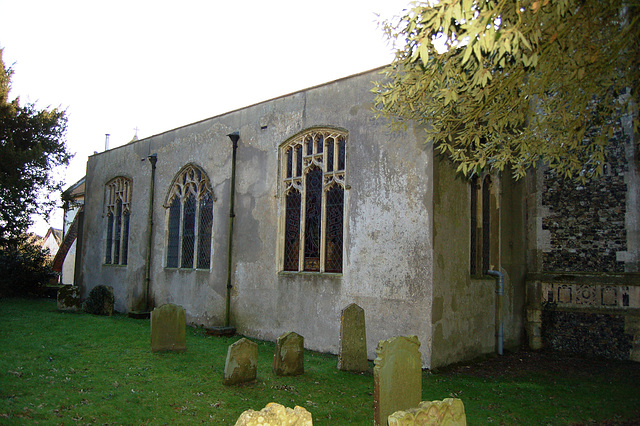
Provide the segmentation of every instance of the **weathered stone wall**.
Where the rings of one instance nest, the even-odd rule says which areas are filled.
[[[497,280],[490,276],[470,276],[470,186],[467,180],[456,174],[454,166],[445,160],[437,161],[434,170],[434,265],[432,322],[433,334],[431,341],[432,349],[432,368],[477,357],[497,350],[496,330],[497,294]],[[505,277],[502,310],[505,348],[521,344],[523,321],[522,317],[525,289],[524,283],[525,267],[524,209],[521,202],[524,186],[511,180],[507,175],[494,180],[491,195],[492,215],[491,262],[491,268],[502,271]]]

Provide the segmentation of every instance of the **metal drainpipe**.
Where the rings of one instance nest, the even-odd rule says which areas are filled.
[[[500,271],[492,270],[488,270],[487,274],[498,277],[498,288],[497,292],[498,298],[496,317],[496,321],[498,325],[498,331],[497,335],[498,343],[498,354],[501,355],[503,354],[503,326],[502,311],[504,288],[504,275]]]
[[[157,154],[155,153],[147,157],[152,166],[151,173],[149,205],[148,226],[149,233],[148,237],[147,246],[146,272],[145,279],[145,310],[149,312],[150,306],[149,307],[150,293],[151,269],[152,251],[153,225],[154,188],[155,186],[155,175],[157,159]]]
[[[225,318],[225,327],[230,327],[230,308],[232,268],[233,229],[235,216],[234,209],[235,187],[236,158],[239,136],[239,132],[236,131],[227,135],[231,140],[233,144],[232,157],[231,189],[230,194],[229,232],[228,243],[228,269],[227,276],[226,295]]]

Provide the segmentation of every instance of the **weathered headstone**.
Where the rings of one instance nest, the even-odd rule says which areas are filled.
[[[102,285],[98,285],[90,291],[87,299],[82,306],[85,312],[97,315],[110,316],[113,314],[113,307],[114,303],[113,288],[109,286]]]
[[[186,350],[186,319],[184,309],[180,306],[172,304],[166,304],[154,309],[151,313],[151,348],[152,352],[170,351],[178,352],[182,352]]]
[[[244,411],[235,424],[235,426],[266,426],[270,425],[277,426],[283,425],[308,426],[312,426],[312,415],[303,407],[297,406],[293,409],[271,402],[265,406],[265,408],[259,411],[250,410]]]
[[[425,401],[420,403],[418,407],[403,411],[397,411],[388,417],[388,426],[395,426],[466,426],[466,416],[463,403],[460,399],[448,398],[441,401]]]
[[[279,376],[294,376],[304,374],[304,338],[294,332],[289,332],[282,335],[277,339],[273,363],[273,373]]]
[[[257,362],[258,346],[256,343],[244,338],[243,338],[229,346],[225,365],[223,381],[223,385],[232,385],[241,383],[255,381],[257,374]]]
[[[388,416],[397,411],[417,407],[421,400],[422,388],[422,377],[421,358],[419,350],[420,342],[416,336],[400,336],[384,341],[380,341],[376,350],[377,357],[374,361],[374,425],[386,425]]]
[[[366,331],[364,310],[356,304],[350,304],[341,312],[340,349],[338,363],[338,369],[345,371],[352,371],[363,372],[369,370],[369,366],[367,356]]]
[[[70,311],[74,312],[80,310],[81,306],[80,291],[79,287],[75,286],[68,285],[64,285],[58,289],[57,298],[57,309],[61,311]]]

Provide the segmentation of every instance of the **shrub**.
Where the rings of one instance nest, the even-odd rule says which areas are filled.
[[[26,238],[16,245],[8,245],[0,247],[0,297],[41,297],[44,293],[45,287],[49,280],[55,276],[49,261],[49,250],[41,247],[35,240]]]

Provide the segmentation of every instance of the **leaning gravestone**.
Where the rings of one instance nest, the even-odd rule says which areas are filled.
[[[387,417],[397,411],[417,407],[421,400],[422,388],[422,377],[421,358],[419,350],[420,343],[417,336],[400,336],[384,341],[380,341],[376,350],[377,357],[374,361],[374,425],[387,425]]]
[[[312,426],[312,415],[303,407],[297,406],[293,409],[271,402],[265,406],[265,408],[259,411],[250,410],[244,411],[235,424],[235,426],[266,426],[270,425],[277,426],[284,425],[307,426]]]
[[[257,374],[257,362],[258,346],[256,343],[244,338],[243,338],[229,346],[225,365],[223,381],[223,385],[233,385],[241,383],[255,381]]]
[[[340,341],[340,349],[338,361],[338,369],[345,371],[351,371],[364,372],[369,370],[367,353],[365,319],[364,310],[356,304],[350,304],[342,311],[341,318]]]
[[[273,363],[273,373],[279,376],[294,376],[304,374],[304,338],[294,332],[289,332],[282,335],[277,339]]]
[[[113,287],[102,285],[98,285],[90,291],[87,299],[82,306],[84,311],[96,315],[111,316],[113,313],[114,298],[113,293]]]
[[[75,312],[81,309],[80,290],[78,286],[67,285],[63,285],[58,289],[57,298],[57,309],[61,311],[68,311]]]
[[[180,306],[172,304],[166,304],[154,309],[151,313],[151,348],[152,352],[170,351],[179,352],[186,351],[186,321],[184,309]]]
[[[460,399],[448,398],[441,401],[422,401],[418,407],[403,411],[397,411],[388,417],[388,426],[395,426],[466,426],[466,416],[463,403]]]

